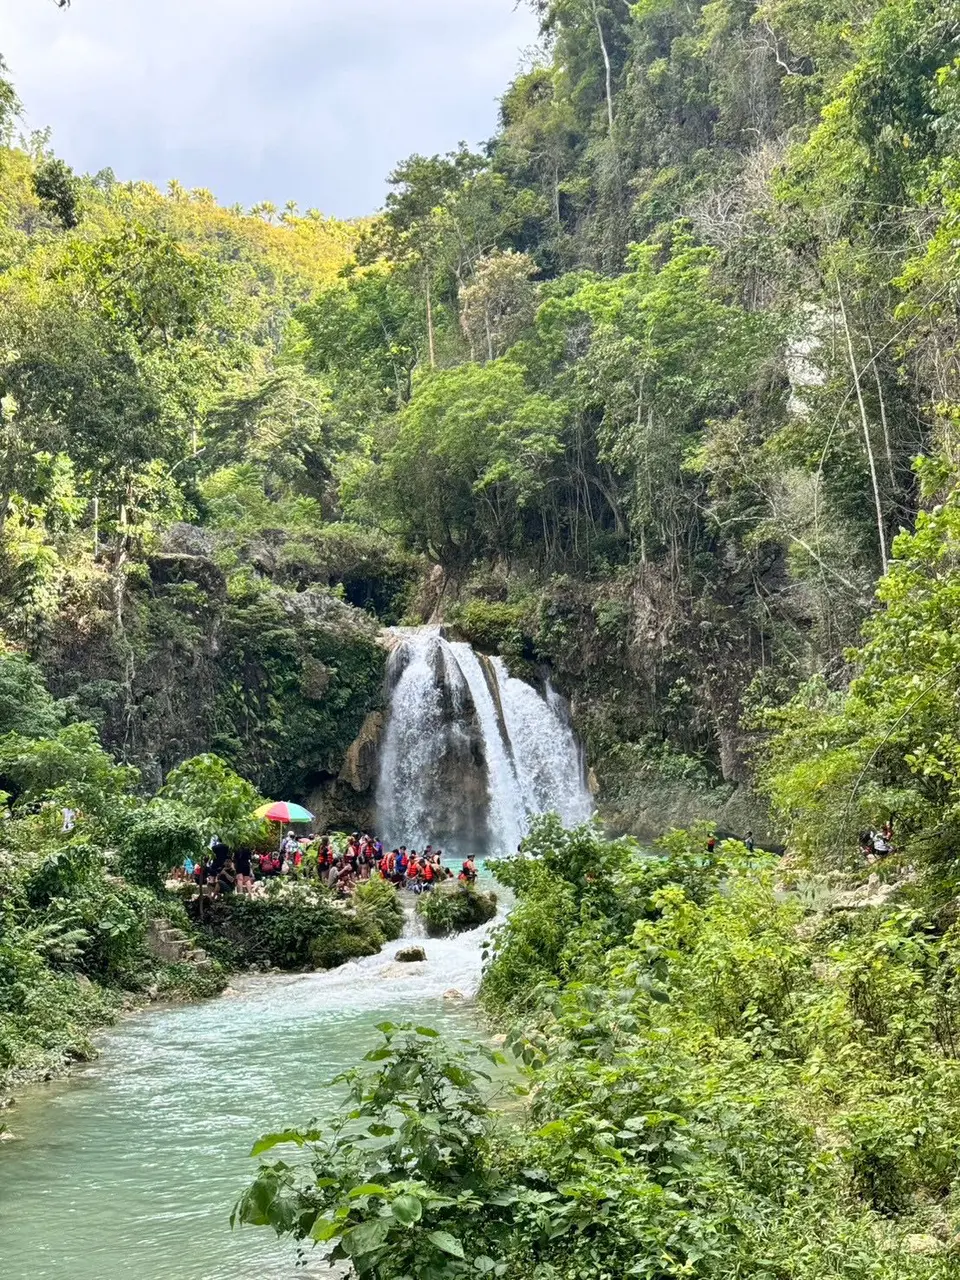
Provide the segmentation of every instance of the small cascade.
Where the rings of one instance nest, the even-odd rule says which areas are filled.
[[[456,856],[498,854],[514,851],[537,813],[557,812],[568,826],[588,819],[593,806],[586,784],[582,749],[574,734],[565,702],[548,683],[543,692],[510,675],[502,659],[479,656],[467,643],[448,641],[437,627],[399,631],[399,642],[388,663],[389,714],[381,753],[377,798],[379,828],[388,842],[419,849],[429,842]]]
[[[498,683],[506,733],[512,747],[516,772],[526,814],[556,812],[568,827],[587,821],[593,811],[593,803],[586,785],[583,752],[572,728],[566,703],[547,681],[544,696],[526,682],[510,676],[502,659],[494,657],[492,664]]]

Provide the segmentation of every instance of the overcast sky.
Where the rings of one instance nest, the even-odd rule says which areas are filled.
[[[450,150],[461,138],[475,144],[493,134],[498,99],[537,35],[529,7],[511,0],[76,0],[62,12],[49,0],[0,0],[0,47],[26,111],[27,128],[52,127],[54,150],[80,173],[111,167],[120,179],[143,178],[162,186],[174,176],[188,187],[209,187],[222,203],[293,200],[341,217],[371,212],[383,203],[385,174],[405,155]]]

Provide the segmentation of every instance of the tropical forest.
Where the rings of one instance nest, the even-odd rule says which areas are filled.
[[[292,1280],[296,1276],[385,1280],[951,1280],[960,1273],[960,1],[940,0],[522,0],[540,34],[500,93],[495,133],[396,159],[381,208],[347,220],[290,204],[224,205],[211,190],[74,171],[49,130],[28,130],[15,67],[0,61],[0,1273],[9,1280]]]

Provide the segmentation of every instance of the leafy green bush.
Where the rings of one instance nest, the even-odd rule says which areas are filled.
[[[380,878],[374,877],[367,881],[359,883],[354,890],[353,899],[354,912],[361,925],[379,931],[385,941],[394,941],[402,935],[405,921],[403,909],[393,886]]]
[[[871,910],[825,930],[800,899],[784,896],[775,883],[773,862],[732,841],[708,856],[701,831],[670,833],[658,855],[642,857],[629,841],[604,842],[593,827],[566,833],[548,820],[537,825],[524,858],[499,864],[495,871],[518,895],[484,978],[483,996],[493,1010],[521,1011],[507,1044],[527,1074],[526,1110],[498,1116],[485,1079],[427,1028],[381,1026],[385,1041],[340,1080],[350,1124],[267,1135],[253,1149],[261,1156],[288,1142],[305,1149],[311,1160],[267,1160],[235,1211],[238,1219],[311,1241],[370,1280],[429,1280],[474,1275],[563,1280],[768,1279],[944,1280],[956,1271],[958,1212],[953,1200],[960,1163],[960,1100],[954,1067],[960,1043],[960,927],[938,935],[921,912],[901,907]]]
[[[229,846],[254,845],[265,832],[265,824],[252,815],[263,802],[256,789],[214,754],[206,753],[183,762],[167,775],[160,799],[172,802],[191,813],[200,833],[205,836],[219,835]],[[181,839],[186,835],[181,829]]]
[[[264,898],[238,895],[212,903],[199,925],[203,933],[214,940],[213,952],[235,965],[255,965],[285,969],[331,968],[357,957],[376,954],[388,938],[400,936],[403,918],[393,887],[382,883],[375,888],[364,886],[354,904],[336,903],[324,888],[304,882],[279,883]]]
[[[264,1136],[254,1146],[253,1155],[263,1155],[289,1143],[310,1151],[314,1177],[306,1179],[286,1160],[262,1164],[256,1180],[235,1206],[234,1220],[321,1243],[335,1261],[347,1260],[360,1280],[392,1280],[398,1276],[433,1277],[497,1273],[495,1261],[486,1257],[489,1240],[514,1234],[520,1194],[497,1165],[495,1116],[479,1087],[488,1079],[462,1052],[447,1050],[432,1029],[380,1024],[384,1043],[366,1056],[375,1067],[351,1071],[331,1082],[346,1092],[345,1107],[360,1124],[350,1131],[289,1130]]]
[[[100,744],[94,727],[87,723],[77,723],[60,728],[51,738],[33,739],[19,733],[9,733],[0,738],[0,776],[12,787],[17,806],[23,808],[44,802],[66,806],[109,824],[117,823],[132,807],[131,793],[140,780],[139,771],[133,767],[118,765]]]
[[[473,929],[493,919],[496,914],[497,900],[495,895],[481,892],[468,885],[446,886],[441,885],[418,897],[416,909],[418,915],[424,920],[428,937],[443,937]]]
[[[527,610],[524,606],[474,599],[464,606],[450,610],[448,619],[458,632],[475,647],[485,652],[520,658],[531,656],[532,648]]]
[[[182,865],[187,858],[195,860],[203,855],[205,848],[202,831],[194,811],[175,801],[155,799],[132,816],[122,836],[121,867],[124,873],[137,882],[160,891],[172,868]]]
[[[5,652],[0,646],[0,734],[15,732],[26,738],[43,738],[53,736],[64,721],[63,709],[48,691],[40,669],[25,657],[19,654]]]

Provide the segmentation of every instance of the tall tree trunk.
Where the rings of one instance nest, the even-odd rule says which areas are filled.
[[[849,321],[838,276],[835,276],[839,307],[844,327],[849,363],[854,380],[875,503],[879,542],[883,572],[886,573],[888,562],[882,500],[879,487],[876,463],[872,443],[869,424]]]
[[[877,358],[868,332],[865,338],[871,355],[871,361],[877,392],[887,465],[892,495],[896,495],[897,487],[890,430]]]
[[[426,310],[428,334],[428,347],[430,368],[435,370],[436,364],[435,341],[432,302],[432,290],[429,270],[425,278],[426,300]]]
[[[612,144],[614,138],[615,124],[613,102],[612,68],[601,21],[597,0],[592,0],[592,10],[598,36],[605,69],[605,87],[609,135]]]

